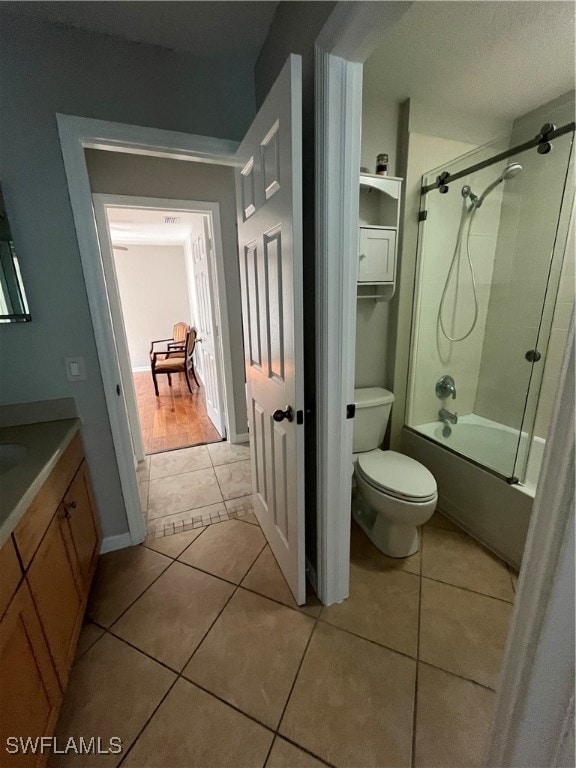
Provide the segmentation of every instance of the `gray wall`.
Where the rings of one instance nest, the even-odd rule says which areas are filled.
[[[56,112],[240,140],[254,113],[253,71],[234,62],[196,62],[192,57],[145,45],[128,43],[117,39],[11,17],[0,9],[0,66],[2,102],[0,113],[0,156],[2,185],[32,314],[32,323],[0,326],[2,361],[0,372],[0,399],[3,404],[73,396],[76,400],[104,535],[109,536],[126,532],[127,523],[106,407],[55,119]],[[63,357],[80,355],[86,359],[87,381],[70,384],[65,377]]]
[[[143,368],[150,372],[150,344],[152,340],[171,338],[174,324],[181,321],[191,325],[191,313],[184,247],[180,245],[129,244],[123,247],[127,250],[114,249],[113,254],[129,356],[132,369]],[[151,376],[148,384],[153,387]]]
[[[229,319],[236,419],[236,431],[241,435],[248,431],[247,424],[240,286],[236,229],[236,208],[234,188],[234,172],[232,167],[96,150],[87,150],[86,155],[91,187],[94,193],[177,199],[184,199],[219,203],[225,268],[226,293],[222,299],[226,302]]]
[[[315,165],[314,132],[314,44],[317,37],[336,4],[332,2],[281,2],[278,7],[256,64],[255,75],[257,105],[262,103],[289,55],[295,53],[302,56],[303,87],[303,191],[304,257],[304,351],[306,408],[315,413],[315,280],[314,268],[315,244],[314,169]],[[306,514],[306,554],[314,568],[316,563],[316,439],[314,416],[307,416],[305,428]]]

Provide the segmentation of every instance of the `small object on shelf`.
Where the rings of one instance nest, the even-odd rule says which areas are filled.
[[[387,153],[382,153],[377,156],[376,171],[376,175],[388,176],[388,169],[389,157]]]

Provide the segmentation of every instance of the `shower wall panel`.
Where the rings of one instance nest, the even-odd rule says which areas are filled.
[[[571,139],[570,135],[555,140],[553,152],[543,156],[532,150],[508,161],[521,161],[524,170],[513,184],[503,184],[502,208],[483,344],[474,413],[504,425],[519,429],[525,424],[529,432],[538,406],[539,380],[544,376],[544,360],[547,366],[542,402],[542,414],[537,420],[539,436],[546,437],[548,419],[558,374],[559,351],[565,347],[568,307],[559,307],[551,340],[556,364],[546,361],[546,349],[566,240],[569,217],[564,215],[558,223],[558,214],[561,206]],[[544,122],[550,121],[561,126],[574,118],[574,96],[568,95],[515,121],[510,141],[512,146],[522,143],[537,135]],[[526,361],[525,353],[534,346],[537,337],[543,363],[533,367]],[[518,394],[522,388],[529,391],[528,401]],[[572,293],[565,305],[574,301]]]

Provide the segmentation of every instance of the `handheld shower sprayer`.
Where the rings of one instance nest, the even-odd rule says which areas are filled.
[[[461,193],[464,198],[469,198],[471,203],[471,208],[479,208],[487,196],[501,183],[506,180],[514,178],[522,172],[523,168],[520,163],[511,163],[505,167],[505,168],[497,179],[490,184],[479,197],[473,193],[470,186],[466,185],[462,188]]]
[[[444,287],[438,311],[438,325],[445,338],[452,342],[462,341],[469,337],[476,326],[479,312],[477,290],[474,269],[470,253],[470,237],[472,224],[475,214],[486,198],[499,184],[506,180],[514,178],[523,171],[522,164],[514,162],[507,165],[497,179],[492,182],[482,193],[479,197],[473,193],[471,187],[466,185],[462,188],[461,193],[464,199],[463,208],[456,240],[455,248]],[[465,240],[465,250],[471,278],[474,305],[473,316],[469,329],[461,336],[453,336],[446,330],[443,317],[444,311],[444,306],[451,278],[458,266],[462,257],[462,245]],[[465,236],[465,224],[468,219],[468,228]],[[470,206],[466,207],[466,199],[470,199]],[[458,300],[456,295],[454,301]]]

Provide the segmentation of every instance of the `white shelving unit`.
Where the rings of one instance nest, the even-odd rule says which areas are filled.
[[[361,174],[360,180],[359,206],[358,299],[390,300],[394,296],[397,270],[398,232],[400,212],[400,201],[403,179],[397,177]]]

